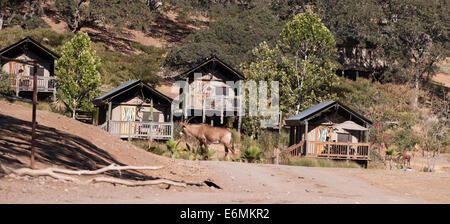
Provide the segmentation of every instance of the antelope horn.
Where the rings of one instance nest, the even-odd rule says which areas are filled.
[[[186,122],[186,124],[189,124],[189,121],[193,119],[195,117],[193,117],[189,118]]]

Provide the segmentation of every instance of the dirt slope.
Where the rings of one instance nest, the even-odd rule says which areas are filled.
[[[71,169],[96,169],[112,163],[124,165],[162,165],[167,168],[156,171],[130,172],[122,174],[126,178],[139,180],[157,178],[166,178],[176,180],[184,180],[188,182],[202,182],[208,177],[205,169],[188,161],[174,160],[149,153],[110,135],[97,127],[80,122],[51,112],[38,110],[37,115],[38,126],[37,131],[37,168],[44,168],[50,166],[56,166]],[[0,100],[0,162],[12,167],[24,167],[29,165],[29,150],[31,135],[31,120],[32,112],[31,108],[6,102]]]

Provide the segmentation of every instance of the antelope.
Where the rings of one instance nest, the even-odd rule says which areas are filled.
[[[406,153],[407,152],[402,152],[402,154],[398,156],[398,159],[403,160],[403,164],[405,165],[407,164],[409,168],[410,166],[410,164],[411,156]]]
[[[228,129],[219,127],[213,127],[207,124],[188,124],[183,122],[179,122],[182,127],[182,132],[181,130],[180,135],[184,134],[195,138],[200,141],[200,146],[203,144],[205,147],[207,155],[209,161],[209,153],[208,144],[213,143],[219,143],[223,144],[225,148],[225,152],[224,159],[225,160],[227,156],[229,150],[231,151],[235,160],[236,160],[235,151],[231,144],[232,138],[232,133]],[[197,158],[198,149],[195,156]]]

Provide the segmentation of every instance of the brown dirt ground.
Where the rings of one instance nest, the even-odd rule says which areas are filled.
[[[153,186],[131,187],[101,183],[82,185],[69,182],[56,181],[48,177],[35,178],[7,176],[0,177],[0,203],[167,203],[450,203],[450,173],[445,171],[449,163],[440,166],[440,172],[430,173],[366,169],[317,168],[292,166],[278,166],[270,164],[254,164],[218,161],[189,161],[165,158],[145,151],[114,137],[94,126],[81,123],[66,117],[46,111],[38,111],[37,119],[39,123],[37,139],[37,167],[42,168],[52,166],[70,169],[95,169],[113,163],[131,165],[164,165],[163,169],[156,171],[108,173],[108,175],[126,179],[139,180],[157,178],[164,178],[192,183],[200,183],[209,178],[222,189],[204,186],[172,187],[167,189],[167,185]],[[0,100],[0,163],[12,167],[26,167],[29,163],[29,151],[31,108],[14,104]],[[444,164],[448,157],[442,156]]]
[[[50,166],[57,166],[69,169],[96,169],[111,164],[145,166],[161,165],[166,168],[156,171],[126,172],[125,178],[138,180],[156,178],[165,178],[175,180],[183,180],[194,183],[203,182],[207,176],[206,170],[189,161],[175,160],[149,153],[126,142],[112,136],[97,127],[79,122],[61,115],[46,111],[37,111],[37,123],[38,121],[36,148],[37,168],[44,168]],[[31,108],[10,103],[0,100],[0,162],[12,167],[25,167],[29,165],[29,144],[31,137],[31,120],[32,112]]]

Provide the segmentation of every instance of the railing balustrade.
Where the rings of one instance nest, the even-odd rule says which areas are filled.
[[[99,127],[108,132],[112,135],[121,138],[128,138],[151,139],[158,139],[162,140],[167,139],[171,139],[173,136],[173,123],[169,122],[151,122],[129,121],[108,121],[103,125]]]

